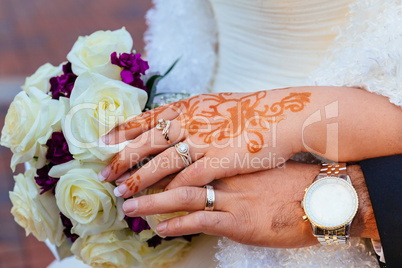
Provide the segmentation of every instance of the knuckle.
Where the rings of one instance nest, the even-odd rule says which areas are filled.
[[[178,201],[183,205],[187,205],[191,204],[194,198],[194,192],[192,188],[187,187],[183,187],[178,189]]]
[[[191,185],[192,181],[193,181],[194,177],[191,173],[192,168],[189,168],[185,169],[177,175],[177,178],[179,182],[183,185]]]
[[[174,223],[172,227],[173,227],[173,230],[171,231],[180,230],[181,230],[183,225],[183,221],[182,217],[179,217],[175,218],[175,219]]]
[[[154,209],[155,207],[155,201],[152,195],[146,195],[141,198],[139,198],[139,203],[138,208],[142,208],[144,210],[150,211]]]
[[[195,221],[198,226],[202,229],[205,230],[208,226],[208,221],[206,215],[207,214],[200,212],[202,213],[199,213],[195,214]]]
[[[135,147],[142,146],[147,146],[151,145],[151,135],[150,131],[146,131],[134,139],[133,143],[137,146]]]

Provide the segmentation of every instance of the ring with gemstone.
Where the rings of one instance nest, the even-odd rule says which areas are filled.
[[[170,120],[159,119],[157,124],[156,127],[158,130],[162,130],[162,135],[164,135],[164,137],[168,144],[172,143],[171,142],[168,136],[170,124]]]
[[[205,185],[204,188],[206,188],[206,201],[204,210],[207,211],[213,211],[214,209],[215,197],[215,193],[213,187],[214,186],[209,185]]]
[[[191,158],[189,154],[189,146],[186,144],[181,142],[177,144],[176,143],[175,148],[176,150],[179,155],[182,159],[186,167],[188,167],[192,162]]]

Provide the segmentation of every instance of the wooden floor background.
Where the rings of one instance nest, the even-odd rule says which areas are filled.
[[[4,126],[4,119],[9,105],[13,98],[18,92],[26,76],[30,75],[41,65],[47,62],[57,65],[64,61],[67,54],[79,35],[87,35],[97,30],[114,30],[125,26],[134,38],[134,48],[140,52],[144,49],[143,34],[146,29],[144,16],[146,12],[152,5],[151,0],[71,0],[67,1],[55,0],[0,0],[0,128]],[[44,244],[36,240],[32,235],[25,237],[25,231],[15,223],[10,213],[11,203],[7,194],[13,187],[13,175],[9,167],[11,156],[9,149],[0,146],[0,268],[43,268],[52,262],[54,258]],[[21,166],[16,173],[23,171]]]

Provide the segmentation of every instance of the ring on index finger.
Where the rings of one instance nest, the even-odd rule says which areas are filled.
[[[162,130],[162,135],[164,135],[164,137],[168,144],[172,143],[171,142],[168,136],[170,125],[170,120],[159,119],[157,124],[156,127],[158,130]]]

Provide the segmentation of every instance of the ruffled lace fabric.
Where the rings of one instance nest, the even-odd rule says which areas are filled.
[[[146,20],[149,27],[144,37],[146,44],[147,57],[152,70],[165,73],[175,60],[180,59],[178,63],[169,75],[158,84],[158,92],[207,92],[212,80],[215,69],[216,55],[215,47],[216,43],[216,27],[213,13],[208,1],[202,0],[153,0],[154,6],[146,15]]]
[[[342,29],[341,33],[332,47],[329,51],[328,55],[317,70],[310,75],[310,81],[316,85],[326,85],[339,86],[360,87],[372,92],[388,97],[391,103],[402,107],[402,0],[382,0],[368,1],[364,0],[351,5],[349,17],[350,21],[346,28]]]
[[[374,253],[371,252],[371,245],[366,240],[358,239],[351,239],[351,246],[329,246],[331,247],[317,245],[311,247],[295,249],[284,249],[266,248],[242,245],[234,242],[226,238],[222,238],[218,243],[220,250],[215,256],[219,261],[219,267],[225,268],[230,267],[236,267],[240,268],[249,267],[336,267],[377,267],[378,263]]]

